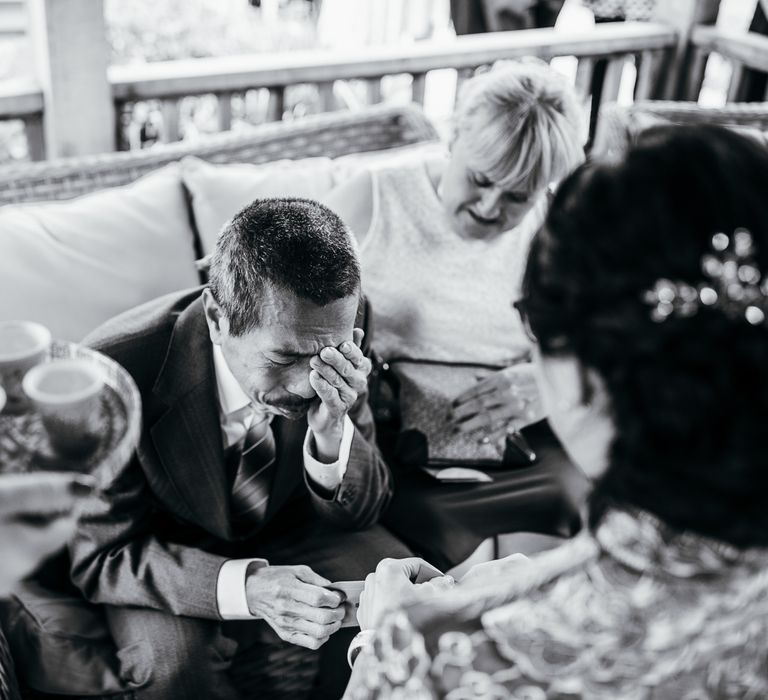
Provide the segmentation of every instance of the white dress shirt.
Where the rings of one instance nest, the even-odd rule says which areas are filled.
[[[256,419],[261,417],[261,410],[254,406],[231,372],[219,346],[213,344],[213,356],[219,404],[220,425],[225,449],[243,442],[249,428]],[[225,620],[253,619],[247,603],[245,584],[247,568],[251,562],[268,563],[263,558],[228,560],[220,569],[217,581],[217,600],[220,616]],[[304,441],[304,466],[310,481],[329,491],[335,490],[342,481],[347,468],[354,430],[351,420],[345,416],[338,461],[328,464],[318,461],[314,455],[314,439],[309,428]]]

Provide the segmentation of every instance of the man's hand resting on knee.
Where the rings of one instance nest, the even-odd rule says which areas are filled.
[[[250,611],[254,616],[267,622],[282,640],[311,649],[318,649],[339,629],[344,615],[343,598],[340,593],[325,589],[331,582],[315,573],[309,566],[269,566],[249,569],[246,579],[246,595]]]

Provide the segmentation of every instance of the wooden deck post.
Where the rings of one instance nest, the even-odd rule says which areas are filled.
[[[46,156],[50,158],[98,153],[115,150],[115,113],[110,84],[107,77],[109,54],[103,12],[103,0],[29,0],[30,34],[35,52],[37,77],[43,93],[44,103],[43,125],[45,136]]]
[[[691,32],[696,25],[716,23],[720,0],[665,0],[656,3],[653,20],[673,26],[678,32],[678,43],[670,52],[668,67],[665,80],[661,81],[652,92],[652,97],[659,99],[684,99],[690,97],[693,87],[688,73],[694,68],[693,49],[690,43]]]

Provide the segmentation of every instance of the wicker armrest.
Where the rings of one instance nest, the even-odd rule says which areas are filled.
[[[720,107],[703,107],[694,102],[662,101],[640,101],[629,106],[620,106],[615,103],[608,103],[601,108],[592,154],[602,157],[616,157],[623,153],[639,134],[649,127],[660,124],[676,124],[683,125],[712,124],[728,127],[741,132],[764,144],[768,143],[768,102],[756,103],[733,103]]]
[[[721,107],[707,107],[701,106],[694,102],[670,101],[640,101],[627,108],[631,112],[642,112],[654,115],[676,124],[714,124],[735,127],[750,127],[762,130],[768,130],[768,102],[752,103],[731,103]]]
[[[149,172],[190,154],[215,163],[242,162],[261,163],[284,158],[296,159],[314,156],[334,157],[350,153],[378,150],[437,139],[437,132],[418,107],[410,105],[401,107],[376,106],[353,112],[335,112],[304,117],[291,122],[277,122],[260,125],[243,132],[219,134],[191,144],[184,142],[158,146],[143,151],[114,153],[34,163],[16,164],[0,168],[0,204],[66,199],[105,188],[127,184]]]

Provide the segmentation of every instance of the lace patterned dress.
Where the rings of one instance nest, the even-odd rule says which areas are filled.
[[[721,542],[671,531],[648,514],[615,510],[606,516],[594,536],[584,532],[569,543],[526,564],[500,570],[494,579],[464,591],[461,586],[441,598],[414,604],[391,614],[378,632],[373,647],[360,653],[345,699],[394,698],[469,700],[513,698],[521,700],[732,700],[768,699],[768,549],[738,550]]]

